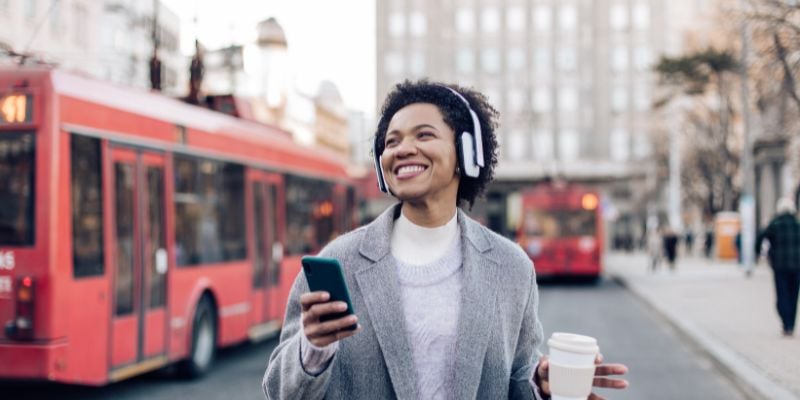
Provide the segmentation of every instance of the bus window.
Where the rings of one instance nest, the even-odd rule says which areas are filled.
[[[25,246],[30,246],[34,244],[34,182],[35,160],[35,138],[33,133],[2,133],[0,137],[0,245]]]
[[[101,153],[100,140],[76,135],[71,135],[71,199],[72,221],[73,265],[73,277],[81,277],[102,275],[104,271],[103,262],[104,258],[102,185],[101,172]]]
[[[595,233],[595,211],[579,210],[571,211],[563,211],[558,214],[562,229],[562,236],[593,236]]]
[[[166,248],[166,239],[164,233],[164,212],[163,208],[164,188],[164,172],[162,166],[151,166],[146,169],[147,188],[147,193],[149,197],[147,201],[149,207],[148,214],[148,225],[149,229],[148,236],[150,240],[150,244],[147,255],[150,261],[149,282],[150,286],[149,290],[150,296],[149,308],[158,308],[164,306],[166,301],[166,276],[165,271],[159,271],[158,260],[158,252]]]
[[[115,315],[124,315],[129,314],[133,311],[134,289],[134,200],[134,166],[127,164],[115,164],[115,183],[116,187],[115,194],[116,248],[116,277],[115,282],[116,304]]]
[[[335,232],[334,228],[333,201],[333,185],[327,182],[289,175],[286,179],[287,237],[287,254],[300,255],[317,251],[334,237]]]
[[[179,155],[174,157],[175,188],[176,240],[176,254],[179,267],[226,261],[240,260],[246,257],[244,190],[244,169],[241,165]]]

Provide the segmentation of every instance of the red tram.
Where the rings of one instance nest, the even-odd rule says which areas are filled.
[[[561,182],[546,182],[538,185],[522,193],[522,208],[521,221],[518,232],[518,242],[532,259],[538,277],[559,276],[571,276],[591,278],[598,278],[602,271],[602,264],[604,240],[602,219],[600,210],[598,193],[578,185]]]
[[[0,379],[38,379],[100,386],[179,361],[189,375],[200,375],[211,366],[215,348],[270,335],[280,329],[288,291],[300,267],[300,256],[317,251],[334,236],[353,227],[357,197],[355,187],[340,159],[329,152],[297,146],[285,131],[183,103],[159,94],[117,86],[47,68],[0,68],[0,324]]]

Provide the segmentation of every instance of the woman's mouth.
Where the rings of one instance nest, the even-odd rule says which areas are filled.
[[[409,179],[414,177],[420,174],[425,171],[428,167],[421,165],[406,165],[400,167],[396,169],[395,174],[398,179]]]

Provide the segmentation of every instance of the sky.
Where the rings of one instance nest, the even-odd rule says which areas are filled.
[[[364,112],[368,117],[375,114],[375,0],[160,0],[181,18],[181,50],[189,56],[194,52],[194,40],[196,35],[207,49],[211,50],[230,45],[254,43],[256,39],[256,24],[270,17],[275,17],[286,33],[291,62],[296,67],[295,84],[303,92],[313,94],[321,80],[329,80],[336,84],[348,108]]]

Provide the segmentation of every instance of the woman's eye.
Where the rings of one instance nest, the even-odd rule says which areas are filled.
[[[423,131],[418,134],[418,137],[422,138],[431,137],[435,137],[435,135],[431,132]]]
[[[388,138],[385,142],[385,147],[390,147],[396,144],[397,142],[397,140],[393,138],[389,139]]]

